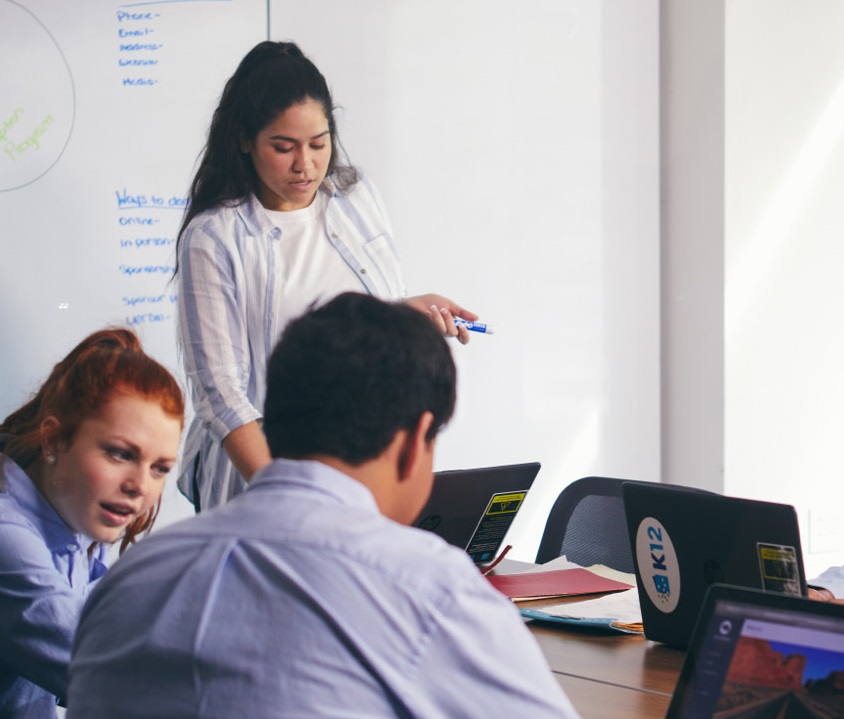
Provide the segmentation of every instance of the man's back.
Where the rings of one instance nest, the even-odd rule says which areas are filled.
[[[489,587],[466,556],[430,534],[402,526],[381,516],[371,493],[358,482],[318,462],[278,461],[259,474],[246,494],[222,508],[151,536],[120,560],[102,582],[83,613],[72,666],[68,719],[110,717],[338,717],[576,716],[512,604]]]

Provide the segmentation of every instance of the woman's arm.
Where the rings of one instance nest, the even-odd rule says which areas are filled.
[[[221,443],[234,431],[260,419],[261,413],[248,396],[253,360],[251,355],[246,318],[244,279],[236,251],[215,234],[216,226],[209,222],[207,227],[186,230],[181,248],[178,281],[179,338],[184,366],[190,385],[194,409],[212,435]]]
[[[223,441],[222,445],[237,470],[246,481],[250,481],[254,473],[271,462],[272,458],[266,439],[257,420],[242,426],[229,433]]]

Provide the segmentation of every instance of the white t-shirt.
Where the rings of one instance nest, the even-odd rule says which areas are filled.
[[[361,284],[354,272],[330,243],[325,230],[324,215],[328,199],[324,194],[318,192],[313,202],[306,208],[284,212],[267,210],[270,221],[282,231],[278,246],[281,275],[279,302],[288,308],[287,316],[296,317],[308,310],[311,305],[320,306],[344,291],[362,292]]]

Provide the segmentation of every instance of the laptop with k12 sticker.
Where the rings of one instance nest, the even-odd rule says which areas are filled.
[[[820,602],[776,593],[716,584],[709,588],[701,609],[679,679],[665,719],[707,719],[711,717],[769,717],[783,719],[844,717],[844,605]]]
[[[434,532],[451,544],[464,549],[476,563],[487,563],[494,559],[540,468],[540,462],[435,472],[433,488],[429,499],[413,525]]]
[[[800,597],[806,595],[806,584],[797,516],[793,506],[725,496],[662,484],[625,484],[622,488],[629,536],[633,553],[644,632],[646,638],[680,648],[686,647],[708,586],[715,583],[728,584]]]

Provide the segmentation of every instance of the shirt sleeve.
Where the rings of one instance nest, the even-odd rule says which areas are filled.
[[[835,597],[840,599],[844,598],[844,566],[834,566],[829,568],[816,578],[808,582],[813,585],[819,585],[829,590]]]
[[[190,384],[194,409],[220,443],[230,431],[261,417],[261,411],[250,402],[247,392],[251,366],[247,326],[242,290],[236,280],[236,258],[210,228],[210,222],[196,227],[188,227],[182,239],[179,261],[179,291],[178,295],[179,329],[185,371]]]
[[[74,591],[67,579],[55,567],[51,553],[39,535],[31,529],[21,524],[2,522],[0,526],[0,656],[5,664],[21,676],[57,696],[65,696],[67,688],[67,675],[73,638],[84,598],[82,591]]]
[[[407,298],[408,294],[403,277],[398,250],[394,240],[394,232],[390,216],[386,205],[380,192],[372,181],[367,176],[362,176],[359,182],[361,188],[365,190],[372,206],[373,206],[383,228],[383,237],[386,243],[386,250],[379,253],[379,264],[389,284],[394,290],[394,295],[391,299],[403,300]]]

